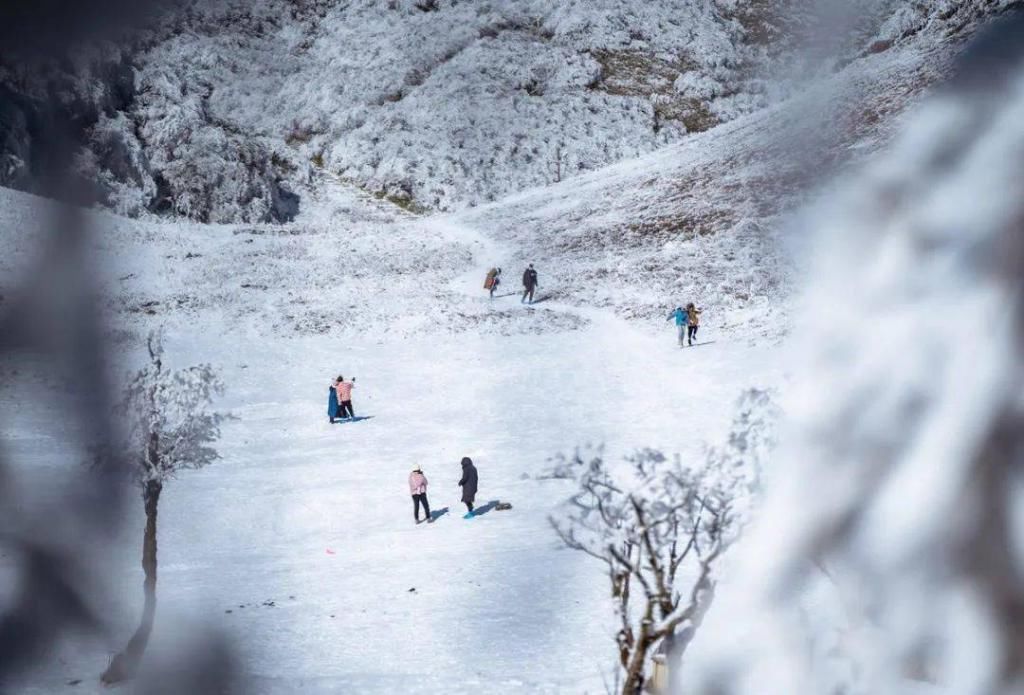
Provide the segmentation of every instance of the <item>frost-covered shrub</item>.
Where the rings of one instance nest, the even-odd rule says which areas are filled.
[[[89,133],[87,146],[80,154],[78,168],[86,176],[96,182],[103,202],[119,213],[127,215],[136,215],[148,209],[156,195],[156,183],[150,173],[147,159],[142,145],[136,137],[132,123],[124,113],[118,112],[111,116],[103,115]]]
[[[962,34],[966,28],[975,26],[980,20],[1019,5],[1015,0],[911,0],[895,7],[880,28],[876,40],[890,43],[906,39],[920,33],[929,33],[938,38],[948,35]]]
[[[709,100],[719,95],[723,90],[722,84],[710,76],[691,71],[684,73],[677,78],[673,86],[676,91],[680,96],[704,100]]]
[[[215,119],[210,113],[207,103],[211,87],[200,83],[196,84],[170,70],[145,71],[141,74],[134,114],[157,187],[156,198],[152,206],[158,212],[168,211],[206,222],[252,222],[291,219],[297,211],[289,208],[290,195],[279,182],[283,172],[274,162],[270,149],[259,139],[228,122]]]

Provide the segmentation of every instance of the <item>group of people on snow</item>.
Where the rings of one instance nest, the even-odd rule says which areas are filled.
[[[328,409],[328,414],[331,425],[337,420],[343,420],[349,418],[355,418],[352,402],[352,391],[354,387],[355,378],[353,377],[351,381],[346,381],[343,376],[339,375],[329,388]]]
[[[696,308],[693,302],[688,302],[685,308],[677,307],[668,317],[669,322],[674,319],[678,332],[678,342],[681,347],[684,345],[684,339],[688,345],[693,346],[693,341],[697,335],[702,309]]]
[[[692,346],[697,337],[702,309],[696,307],[693,302],[688,302],[685,307],[677,307],[669,316],[667,320],[675,320],[678,332],[678,343],[681,347],[687,345]],[[535,290],[539,287],[538,274],[531,262],[524,271],[522,278],[523,291],[520,303],[533,303]],[[483,288],[489,291],[492,300],[501,281],[502,271],[500,267],[493,267],[487,272]]]
[[[417,524],[421,523],[420,514],[421,506],[424,512],[424,521],[432,523],[434,519],[431,515],[427,494],[428,481],[421,467],[417,464],[410,473],[408,481],[410,492],[412,496],[414,509],[414,519]],[[474,502],[478,487],[478,476],[477,471],[470,457],[463,457],[461,462],[462,474],[458,484],[462,489],[462,502],[467,506],[467,512],[463,518],[470,519],[474,517]]]
[[[328,402],[328,416],[331,424],[340,419],[355,418],[354,410],[352,406],[352,391],[354,387],[355,377],[350,382],[340,375],[329,387]],[[414,518],[417,524],[420,523],[420,507],[424,513],[424,521],[432,522],[427,493],[428,480],[418,464],[410,473],[408,482],[414,505]],[[466,505],[467,511],[463,518],[470,519],[474,517],[474,503],[478,487],[478,473],[470,457],[463,457],[461,462],[462,474],[458,484],[462,489],[462,502]]]
[[[523,291],[521,303],[525,303],[528,300],[532,304],[534,300],[534,292],[539,287],[538,276],[532,262],[524,272],[522,279]],[[497,288],[501,283],[501,277],[502,271],[500,267],[493,267],[487,272],[484,284],[484,289],[488,290],[491,299],[493,299]]]
[[[355,418],[352,400],[355,377],[350,382],[340,375],[329,387],[328,414],[331,424],[340,419]],[[702,310],[689,301],[685,307],[679,306],[669,315],[667,320],[674,320],[677,327],[679,346],[692,345],[697,336]],[[421,467],[417,464],[409,474],[408,485],[413,502],[415,523],[433,522],[427,496],[428,481]],[[462,501],[466,506],[467,511],[463,518],[470,519],[474,517],[474,503],[478,487],[478,472],[469,456],[461,459],[462,474],[457,486],[462,488]],[[531,262],[523,274],[522,282],[524,288],[521,301],[533,303],[534,292],[539,285],[537,272]],[[495,266],[487,273],[484,288],[488,290],[492,299],[501,281],[501,268]],[[420,518],[421,507],[423,511],[422,522]]]

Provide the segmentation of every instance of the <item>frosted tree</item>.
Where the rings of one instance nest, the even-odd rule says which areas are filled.
[[[604,564],[618,621],[616,686],[623,695],[633,695],[645,688],[647,670],[656,651],[666,655],[672,676],[679,675],[678,663],[695,635],[715,595],[715,571],[723,553],[738,536],[748,517],[750,504],[760,480],[762,461],[775,445],[775,423],[780,415],[770,392],[752,388],[741,396],[726,444],[708,450],[700,465],[684,466],[678,457],[670,459],[657,450],[645,449],[621,462],[609,463],[600,452],[586,460],[578,454],[557,461],[551,477],[574,478],[578,490],[550,521],[566,546],[584,552]]]
[[[655,649],[666,639],[674,651],[688,642],[712,600],[714,588],[713,567],[734,536],[736,526],[731,507],[734,493],[729,485],[717,482],[709,470],[689,471],[657,451],[645,450],[626,460],[627,465],[609,464],[600,454],[585,462],[577,453],[571,464],[579,468],[579,491],[571,498],[563,515],[551,518],[554,527],[566,546],[584,552],[605,564],[617,616],[621,624],[616,637],[620,669],[616,675],[623,695],[642,691],[646,670]],[[680,572],[689,560],[694,564],[695,572]],[[671,645],[679,637],[680,645]]]
[[[157,560],[157,510],[164,483],[183,470],[201,468],[220,457],[213,445],[220,438],[220,426],[226,415],[208,410],[214,396],[223,393],[223,383],[208,363],[170,372],[164,367],[162,341],[159,334],[151,334],[147,343],[150,364],[133,375],[117,411],[124,417],[127,427],[123,444],[125,457],[130,463],[132,472],[141,488],[146,518],[142,557],[144,576],[144,606],[140,624],[123,651],[115,656],[101,678],[106,683],[116,683],[132,677],[136,673],[153,628],[156,604]]]

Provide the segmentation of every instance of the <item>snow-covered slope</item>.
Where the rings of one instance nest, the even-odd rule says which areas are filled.
[[[705,306],[710,326],[758,338],[785,333],[795,240],[780,238],[781,220],[833,171],[885,144],[895,117],[946,70],[953,48],[939,41],[890,50],[855,61],[813,89],[772,108],[745,116],[652,154],[444,218],[425,218],[353,187],[345,180],[322,172],[311,182],[300,217],[286,225],[186,225],[133,222],[110,215],[103,239],[122,259],[160,255],[144,274],[126,266],[109,277],[110,303],[129,325],[140,329],[156,320],[190,322],[200,316],[218,315],[222,333],[242,331],[279,336],[314,333],[372,336],[427,334],[433,332],[517,333],[580,327],[588,322],[580,307],[608,307],[623,317],[640,318],[656,326],[672,306],[692,298]],[[520,272],[529,261],[538,265],[545,302],[527,314],[464,303],[450,288],[482,284],[478,264],[498,265],[505,271],[505,291],[516,291]],[[577,312],[552,311],[554,301],[571,303]]]
[[[137,362],[142,333],[166,324],[168,364],[211,361],[230,384],[225,403],[239,418],[225,425],[220,462],[170,483],[160,505],[159,617],[140,687],[178,653],[180,638],[202,623],[226,635],[238,653],[239,688],[245,692],[463,693],[485,688],[504,693],[599,693],[612,642],[600,568],[558,546],[546,516],[568,493],[566,481],[538,480],[549,468],[551,455],[602,442],[609,457],[654,445],[692,457],[726,431],[733,401],[745,386],[778,384],[777,351],[723,340],[681,353],[672,330],[651,334],[610,313],[548,301],[527,308],[503,292],[490,301],[479,282],[501,245],[452,220],[388,221],[370,201],[335,201],[324,208],[337,220],[345,207],[351,222],[302,232],[302,226],[249,228],[154,224],[97,215],[96,251],[109,295],[117,357],[129,364]],[[0,439],[16,462],[9,481],[27,499],[46,492],[84,458],[73,416],[53,425],[48,403],[31,395],[55,375],[27,358],[16,361],[0,392]],[[84,693],[101,690],[95,677],[137,616],[139,504],[116,542],[104,594],[91,597],[112,622],[109,635],[68,641],[46,668],[16,682],[20,692],[45,693],[77,678]],[[461,519],[456,472],[461,455],[473,456],[481,472],[480,507],[501,499],[515,506],[468,521]],[[325,387],[338,372],[357,377],[355,412],[370,419],[331,427],[325,418]],[[6,228],[30,231],[48,204],[29,195],[0,191],[0,221]],[[426,470],[433,509],[446,512],[431,526],[413,526],[405,478],[414,463]],[[3,283],[36,274],[37,238],[26,233],[4,258]],[[325,325],[284,323],[285,311],[299,317],[309,305],[328,312]],[[5,292],[5,302],[19,304],[23,297]]]

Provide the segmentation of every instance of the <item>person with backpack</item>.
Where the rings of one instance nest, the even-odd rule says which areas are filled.
[[[462,476],[458,484],[462,489],[462,501],[466,506],[468,510],[463,519],[472,519],[474,516],[473,506],[478,487],[478,476],[477,471],[472,461],[469,457],[463,457],[461,461],[462,471]]]
[[[539,286],[537,273],[532,262],[524,272],[522,280],[524,291],[522,296],[521,303],[526,302],[528,296],[531,304],[533,303],[534,291]]]
[[[496,290],[501,282],[500,277],[502,272],[500,267],[492,267],[488,273],[485,282],[484,287],[489,290],[490,298],[493,299]]]
[[[339,375],[334,385],[339,406],[339,411],[337,417],[344,419],[349,417],[355,418],[354,411],[352,405],[352,391],[354,387],[355,378],[350,382],[345,381],[343,376]]]
[[[687,321],[687,339],[688,345],[693,346],[693,341],[697,335],[702,309],[696,308],[693,302],[689,302],[686,307]]]
[[[413,469],[408,478],[408,483],[414,506],[414,517],[416,525],[420,523],[419,512],[421,504],[425,513],[424,521],[431,523],[433,522],[427,498],[427,480],[418,464]]]
[[[688,320],[688,316],[682,307],[677,307],[674,311],[670,313],[667,319],[670,321],[674,319],[677,329],[678,343],[681,348],[684,344],[684,341],[686,337]]]

